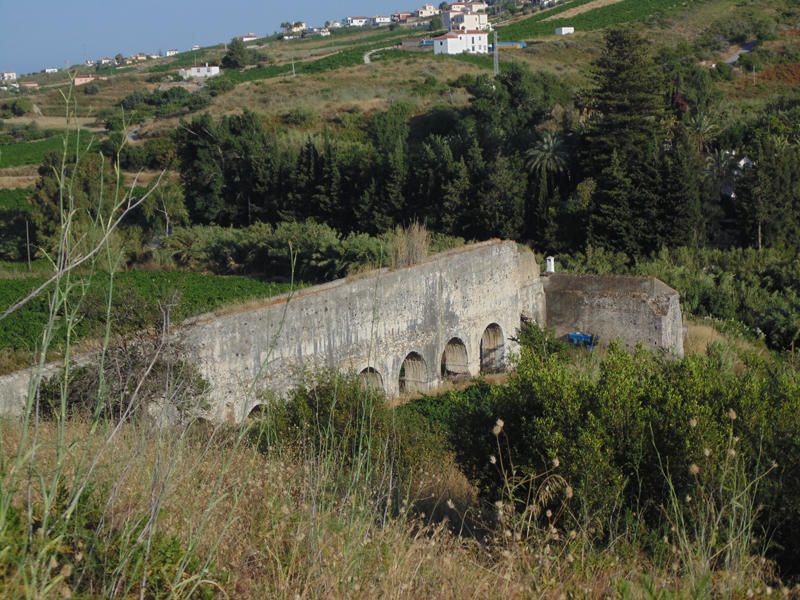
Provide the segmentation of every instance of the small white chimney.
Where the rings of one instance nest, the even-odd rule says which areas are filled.
[[[546,273],[550,274],[551,273],[555,273],[555,261],[554,257],[550,256],[546,258]]]

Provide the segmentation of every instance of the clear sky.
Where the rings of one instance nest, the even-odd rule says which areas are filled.
[[[62,67],[105,56],[113,56],[119,52],[127,55],[139,52],[154,53],[172,48],[187,50],[194,44],[208,45],[228,41],[231,37],[252,31],[258,34],[268,34],[278,29],[281,22],[302,20],[312,25],[350,15],[367,15],[387,14],[402,9],[409,10],[426,3],[422,0],[342,0],[330,2],[318,0],[80,0],[0,0],[0,71],[33,72],[49,67]]]

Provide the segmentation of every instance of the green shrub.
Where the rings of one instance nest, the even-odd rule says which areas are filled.
[[[399,410],[415,412],[443,428],[467,476],[478,483],[484,499],[494,500],[502,496],[503,479],[490,458],[497,453],[497,442],[491,430],[498,418],[504,422],[503,449],[519,468],[540,472],[554,468],[574,488],[574,497],[571,507],[578,522],[608,533],[623,525],[628,514],[649,529],[658,532],[670,497],[669,480],[678,498],[695,493],[695,464],[712,480],[724,467],[732,442],[751,481],[770,471],[758,487],[757,502],[765,507],[758,517],[756,533],[773,532],[772,554],[786,569],[797,569],[800,549],[789,533],[800,526],[800,474],[793,469],[800,455],[800,374],[777,358],[768,358],[717,344],[704,356],[693,356],[679,361],[640,351],[629,353],[613,345],[593,370],[579,369],[560,354],[536,353],[523,346],[518,363],[506,384],[492,386],[482,382],[465,390],[412,402]]]
[[[383,392],[366,386],[358,375],[333,372],[322,372],[315,375],[308,374],[302,385],[293,391],[288,399],[268,401],[251,425],[248,434],[252,443],[264,452],[279,444],[289,447],[311,447],[316,455],[327,462],[341,491],[347,491],[351,485],[373,482],[390,488],[379,490],[385,494],[392,494],[399,489],[407,493],[422,469],[437,472],[448,462],[449,446],[437,427],[415,413],[407,411],[395,411],[389,407]],[[385,473],[393,473],[394,481],[386,482]]]

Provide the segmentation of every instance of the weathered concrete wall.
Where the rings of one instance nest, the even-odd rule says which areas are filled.
[[[559,336],[577,330],[599,335],[602,344],[618,338],[630,347],[641,344],[645,347],[654,349],[663,348],[678,356],[683,357],[683,324],[678,293],[656,278],[580,275],[558,273],[542,276],[546,299],[546,322]]]
[[[415,266],[394,270],[382,270],[266,300],[264,304],[201,316],[185,323],[177,333],[188,356],[211,384],[209,419],[241,421],[268,393],[282,395],[302,381],[307,373],[326,368],[369,373],[369,380],[382,386],[390,398],[401,394],[401,377],[407,389],[428,390],[441,384],[443,355],[449,358],[448,370],[451,375],[477,375],[483,368],[497,368],[517,346],[511,340],[523,317],[555,328],[559,335],[579,328],[600,335],[605,342],[618,337],[630,345],[642,342],[650,348],[666,348],[678,355],[683,355],[683,329],[677,293],[655,279],[553,275],[541,277],[533,252],[512,242],[490,241],[438,254]],[[24,408],[32,370],[0,377],[0,413],[17,414]],[[409,354],[416,359],[403,366]],[[79,358],[84,362],[93,359],[88,355]],[[50,375],[58,365],[47,366]]]
[[[209,417],[215,420],[242,420],[267,390],[281,395],[302,381],[305,373],[325,368],[355,371],[373,370],[390,398],[398,395],[404,359],[413,352],[424,361],[407,367],[408,384],[420,390],[431,389],[441,384],[442,357],[451,339],[460,342],[456,352],[450,352],[453,373],[476,375],[481,371],[482,338],[488,327],[493,325],[494,339],[504,345],[492,354],[484,347],[485,354],[496,360],[504,360],[516,347],[509,337],[514,335],[523,315],[538,322],[544,322],[544,297],[539,269],[532,252],[512,242],[491,241],[438,254],[415,266],[394,270],[385,269],[267,300],[264,305],[199,317],[185,323],[177,334],[188,354],[186,358],[196,365],[211,384]],[[0,413],[19,413],[25,405],[31,370],[0,377]],[[58,365],[49,365],[48,374],[54,373]]]
[[[481,339],[488,325],[499,325],[505,340],[504,355],[516,348],[508,338],[516,332],[523,312],[543,322],[543,295],[538,267],[531,253],[512,242],[489,242],[439,254],[416,266],[395,270],[380,270],[353,281],[341,280],[275,299],[267,306],[234,314],[202,317],[184,327],[184,347],[193,349],[193,359],[214,388],[215,404],[214,419],[242,419],[257,401],[252,390],[265,389],[283,392],[298,384],[304,372],[327,368],[349,370],[359,373],[369,368],[376,370],[389,397],[398,396],[402,363],[411,352],[420,355],[425,365],[418,386],[428,390],[441,384],[441,359],[449,340],[456,338],[466,347],[468,373],[475,375],[481,370]]]

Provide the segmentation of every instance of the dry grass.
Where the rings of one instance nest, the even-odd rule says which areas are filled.
[[[38,180],[38,165],[27,165],[0,169],[0,189],[13,189],[33,187]]]
[[[88,117],[74,118],[72,122],[68,124],[63,116],[25,116],[23,117],[15,117],[4,120],[7,126],[24,125],[34,124],[43,129],[68,129],[73,130],[77,127],[85,129],[92,129],[95,122],[94,118]],[[94,127],[97,132],[103,128]]]
[[[398,100],[409,103],[418,114],[436,105],[445,103],[458,107],[466,105],[469,96],[462,90],[453,90],[442,95],[417,95],[413,89],[430,75],[444,83],[463,74],[479,74],[481,69],[473,65],[458,61],[437,61],[431,57],[411,57],[408,62],[400,61],[376,62],[370,65],[360,65],[317,75],[303,75],[295,77],[281,77],[239,84],[234,91],[216,97],[207,112],[216,118],[226,115],[239,113],[244,109],[255,111],[276,125],[281,127],[281,117],[293,109],[309,110],[317,117],[312,122],[296,129],[311,132],[337,126],[337,120],[344,114],[354,112],[370,113],[385,110]],[[141,128],[142,136],[170,127],[178,126],[179,118],[147,121]]]
[[[161,500],[158,531],[196,542],[199,556],[214,555],[216,581],[227,598],[460,598],[600,597],[617,594],[620,582],[648,580],[658,589],[691,593],[680,579],[659,571],[635,554],[627,555],[622,547],[598,555],[580,540],[558,535],[547,536],[537,543],[500,542],[487,544],[456,535],[464,511],[474,502],[474,491],[450,463],[421,473],[416,506],[428,514],[385,519],[344,498],[326,502],[319,493],[319,464],[302,451],[286,450],[265,455],[235,441],[235,432],[201,428],[181,438],[177,432],[127,424],[107,446],[108,427],[95,428],[75,421],[66,428],[66,481],[71,483],[82,456],[100,456],[93,478],[93,486],[107,495],[103,518],[108,526],[121,527],[137,515],[148,514],[156,491]],[[57,433],[55,426],[45,423],[38,431],[37,469],[46,477],[56,458]],[[14,453],[20,435],[17,422],[0,422],[4,458]],[[436,511],[445,519],[435,524],[426,517]],[[408,509],[415,503],[412,497],[400,499]],[[32,500],[35,506],[41,500],[34,489]]]

